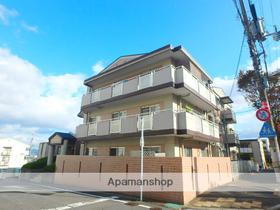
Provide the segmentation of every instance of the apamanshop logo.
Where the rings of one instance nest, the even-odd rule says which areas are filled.
[[[146,179],[116,179],[110,178],[108,182],[108,186],[112,186],[116,187],[121,186],[154,186],[169,187],[173,185],[173,180],[171,179],[160,179],[156,178]]]

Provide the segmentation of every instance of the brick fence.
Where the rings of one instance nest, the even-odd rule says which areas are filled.
[[[225,157],[144,157],[144,173],[182,173],[191,174],[190,178],[182,176],[182,181],[185,190],[189,187],[196,190],[173,192],[144,192],[144,197],[157,200],[185,204],[202,192],[212,187],[218,186],[230,182],[232,179],[230,158]],[[140,157],[126,157],[94,156],[96,157],[88,156],[72,156],[68,155],[66,156],[57,156],[56,163],[56,172],[61,173],[136,173],[140,172]],[[207,175],[202,177],[201,177],[195,173],[202,173]],[[65,184],[63,180],[60,179],[55,181]],[[74,186],[76,182],[66,183]],[[128,194],[138,194],[140,193],[134,192]],[[216,175],[212,175],[214,172]]]

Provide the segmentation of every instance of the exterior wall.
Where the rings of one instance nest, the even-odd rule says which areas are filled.
[[[38,157],[39,158],[47,157],[48,155],[48,142],[43,142],[39,144]]]
[[[50,144],[62,144],[62,140],[60,136],[59,135],[56,135],[50,140]]]
[[[224,184],[232,180],[230,160],[229,158],[217,158],[199,157],[195,158],[179,157],[151,157],[147,158],[144,158],[144,173],[161,173],[161,169],[165,173],[188,173],[193,175],[191,179],[182,178],[183,186],[193,186],[193,189],[200,193],[210,188]],[[56,172],[59,173],[130,173],[136,173],[140,171],[140,158],[134,157],[99,157],[77,156],[58,156],[56,160]],[[189,191],[171,192],[144,192],[144,197],[157,200],[186,204],[197,195],[195,191]],[[75,185],[75,183],[79,183],[80,187],[81,182],[77,180],[67,183],[67,181],[63,179],[57,179],[55,182],[63,184]],[[200,180],[198,175],[194,172],[208,174],[208,180]],[[217,173],[222,175],[220,176],[211,176],[211,173]],[[128,194],[140,194],[131,192]],[[86,183],[84,187],[89,187]]]
[[[104,109],[94,111],[91,115],[94,116],[100,116],[101,118],[101,120],[106,120],[111,119],[112,115],[113,112],[122,111],[127,111],[127,115],[135,115],[140,113],[140,108],[144,106],[146,106],[158,104],[160,105],[160,109],[172,109],[172,103],[173,97],[170,93],[170,95],[167,95],[159,97],[155,97],[150,99],[144,100],[137,102],[128,102],[124,104],[120,104],[119,106],[116,106]]]
[[[116,139],[102,141],[98,140],[93,141],[85,142],[86,146],[86,148],[91,148],[89,147],[96,148],[97,150],[97,155],[100,156],[109,156],[109,153],[110,147],[125,147],[125,156],[131,156],[131,152],[136,151],[140,151],[139,140],[139,138],[126,138],[124,139],[120,139],[114,140]],[[145,140],[145,146],[160,146],[161,150],[162,153],[166,153],[167,158],[168,157],[178,157],[180,156],[176,151],[175,147],[177,142],[175,141],[175,137],[146,137]]]
[[[145,146],[160,146],[160,152],[165,154],[166,157],[183,157],[185,156],[184,152],[184,148],[192,148],[192,157],[201,157],[201,150],[207,148],[209,157],[215,156],[219,155],[215,153],[207,142],[203,142],[198,139],[194,139],[180,138],[173,136],[159,136],[161,137],[155,136],[157,137],[145,137]],[[86,141],[85,148],[95,148],[97,151],[97,156],[109,156],[109,152],[111,147],[125,147],[125,156],[133,156],[133,152],[140,151],[139,138],[126,138],[122,139],[103,140],[105,141],[98,140]]]
[[[29,155],[29,145],[23,143],[19,141],[12,139],[0,139],[0,168],[21,168],[27,161],[26,157]],[[11,151],[9,155],[5,154],[4,149],[4,147],[10,147],[11,149]],[[5,164],[1,164],[3,163],[2,160],[8,157],[9,160],[7,165]]]

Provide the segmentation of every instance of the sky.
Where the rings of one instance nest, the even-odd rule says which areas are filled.
[[[123,55],[149,52],[170,43],[174,46],[183,45],[207,71],[212,77],[216,86],[223,87],[228,95],[234,81],[234,77],[243,34],[243,30],[232,1],[218,0],[213,1],[205,0],[153,0],[131,1],[121,0],[117,1],[77,0],[44,1],[28,0],[0,0],[0,137],[13,137],[29,143],[33,135],[35,142],[47,141],[48,137],[55,131],[75,132],[75,127],[82,121],[76,116],[80,109],[82,95],[85,91],[82,80],[97,73],[119,56]],[[255,113],[235,87],[232,96],[238,121],[236,129],[241,138],[257,137],[261,124],[255,118]],[[274,23],[280,27],[280,16],[276,15],[280,10],[280,2],[276,0],[255,0],[258,16],[264,16],[266,24],[268,30],[272,31]],[[274,42],[271,38],[265,44],[267,52],[270,71],[277,69],[280,65],[280,42]],[[242,51],[240,68],[245,69],[251,67],[246,41]]]

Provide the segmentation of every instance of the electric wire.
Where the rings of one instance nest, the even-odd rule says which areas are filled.
[[[240,63],[242,55],[243,49],[245,38],[245,33],[244,31],[242,41],[240,49],[237,63],[235,71],[235,74],[231,88],[229,96],[231,97],[235,84],[235,82],[237,78],[239,70]]]

